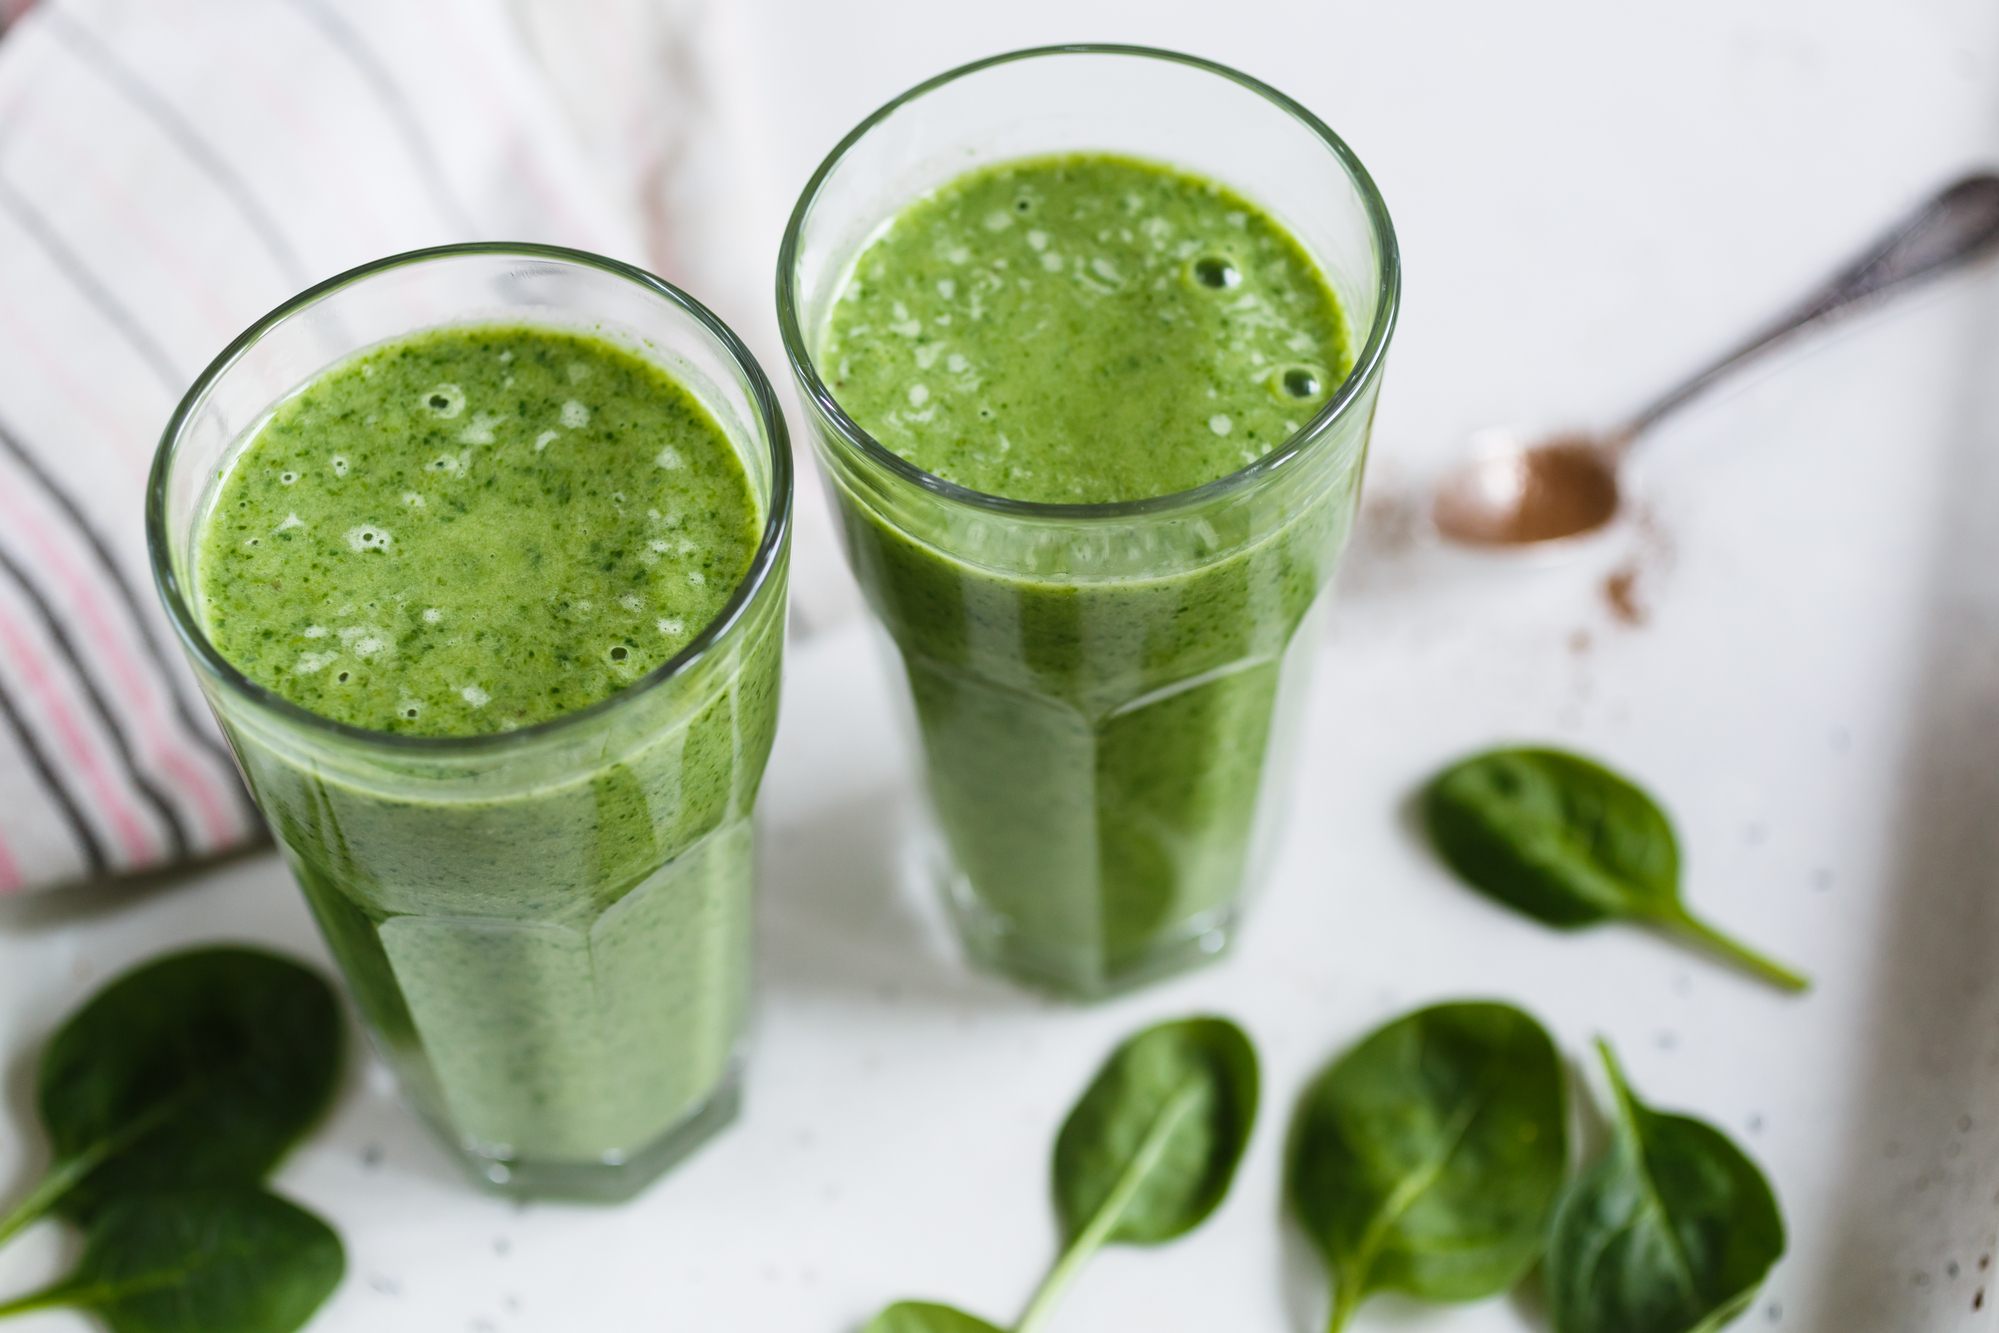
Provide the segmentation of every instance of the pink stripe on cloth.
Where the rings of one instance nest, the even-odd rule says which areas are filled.
[[[3,835],[0,835],[0,896],[4,896],[24,887],[25,881],[18,862],[12,854]]]
[[[225,793],[198,760],[191,738],[176,737],[169,719],[171,705],[165,697],[166,686],[137,654],[129,637],[115,628],[114,594],[59,545],[55,537],[9,487],[0,487],[0,516],[28,543],[36,567],[55,576],[65,597],[65,609],[76,614],[88,633],[91,666],[104,666],[130,718],[138,722],[141,755],[173,782],[173,790],[193,801],[203,827],[199,842],[204,850],[228,846],[245,832]]]
[[[123,784],[111,774],[109,758],[99,751],[81,718],[56,681],[44,654],[38,649],[4,597],[0,599],[0,648],[12,661],[16,673],[62,747],[64,762],[82,778],[94,805],[114,831],[124,853],[120,863],[125,868],[155,863],[162,851]]]

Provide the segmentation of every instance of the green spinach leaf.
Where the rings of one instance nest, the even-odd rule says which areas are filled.
[[[344,1269],[344,1254],[338,1236],[319,1218],[258,1188],[223,1188],[127,1196],[99,1208],[75,1272],[48,1288],[0,1306],[0,1318],[58,1306],[78,1307],[96,1313],[116,1333],[290,1333],[306,1322],[338,1284]]]
[[[258,1183],[325,1109],[338,1076],[343,1033],[339,1007],[322,978],[294,962],[255,950],[225,946],[184,952],[148,963],[112,981],[69,1019],[51,1040],[40,1062],[38,1102],[55,1158],[46,1178],[13,1213],[0,1221],[0,1241],[49,1211],[85,1224],[123,1195],[193,1186]]]
[[[1679,852],[1671,824],[1657,805],[1638,787],[1587,759],[1549,748],[1491,750],[1451,766],[1431,781],[1421,800],[1429,838],[1446,864],[1468,884],[1546,924],[1572,929],[1612,918],[1636,919],[1680,936],[1785,989],[1802,992],[1810,984],[1805,977],[1726,936],[1693,916],[1681,901]]]
[[[1469,1002],[1438,1005],[1410,1014],[1375,1031],[1331,1064],[1308,1088],[1295,1115],[1285,1184],[1292,1207],[1334,1275],[1330,1330],[1341,1330],[1370,1293],[1390,1288],[1430,1301],[1457,1302],[1493,1296],[1514,1286],[1540,1255],[1567,1166],[1567,1121],[1562,1064],[1547,1033],[1528,1015],[1506,1004]]]
[[[1713,1333],[1743,1313],[1785,1246],[1785,1229],[1775,1197],[1760,1171],[1724,1134],[1698,1119],[1653,1111],[1634,1096],[1608,1044],[1598,1042],[1618,1106],[1614,1148],[1579,1178],[1561,1203],[1554,1220],[1546,1268],[1554,1333]]]
[[[1220,1018],[1195,1018],[1159,1024],[1128,1038],[1107,1060],[1070,1113],[1058,1135],[1053,1160],[1053,1193],[1064,1231],[1063,1251],[1017,1323],[1015,1333],[1035,1333],[1045,1324],[1063,1293],[1097,1250],[1107,1243],[1155,1244],[1183,1235],[1203,1222],[1224,1199],[1248,1142],[1257,1109],[1259,1077],[1255,1050],[1239,1027]],[[944,1305],[901,1301],[884,1309],[863,1333],[998,1333],[992,1325]]]
[[[1154,1244],[1180,1236],[1198,1225],[1223,1201],[1248,1141],[1258,1102],[1258,1068],[1254,1049],[1240,1027],[1220,1018],[1195,1018],[1160,1024],[1134,1035],[1113,1053],[1069,1115],[1058,1136],[1053,1161],[1054,1197],[1064,1230],[1064,1251],[1021,1318],[1018,1333],[1031,1333],[1043,1325],[1069,1284],[1100,1246],[1110,1243]]]
[[[905,1301],[896,1303],[886,1308],[867,1325],[862,1333],[1002,1333],[997,1327],[981,1319],[941,1304]]]

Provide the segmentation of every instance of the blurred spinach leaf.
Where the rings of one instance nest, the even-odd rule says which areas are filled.
[[[46,1289],[1,1305],[0,1318],[55,1307],[75,1307],[95,1313],[116,1333],[291,1333],[306,1322],[338,1284],[345,1268],[339,1237],[319,1218],[260,1189],[237,1187],[129,1195],[107,1203],[97,1210],[75,1271]]]
[[[1554,1333],[1713,1333],[1747,1311],[1767,1273],[1785,1249],[1785,1229],[1775,1197],[1758,1168],[1720,1131],[1695,1118],[1653,1111],[1633,1094],[1608,1044],[1598,1042],[1616,1100],[1617,1128],[1615,1146],[1576,1181],[1556,1211],[1546,1266]]]
[[[258,1184],[325,1110],[338,1077],[343,1035],[339,1006],[325,980],[299,964],[254,949],[221,946],[179,953],[140,966],[109,983],[63,1024],[39,1062],[38,1106],[52,1145],[53,1161],[45,1179],[0,1225],[0,1241],[49,1211],[86,1225],[109,1203],[125,1195],[194,1186]]]
[[[1428,836],[1445,863],[1469,885],[1549,925],[1573,929],[1616,917],[1641,921],[1688,940],[1788,991],[1807,990],[1808,979],[1696,919],[1681,901],[1679,852],[1671,823],[1650,796],[1620,776],[1584,758],[1549,748],[1494,749],[1451,766],[1429,782],[1421,802]]]

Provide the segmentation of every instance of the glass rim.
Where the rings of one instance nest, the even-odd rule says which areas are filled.
[[[787,223],[780,248],[776,278],[777,315],[786,356],[811,406],[867,461],[944,500],[1009,518],[1075,521],[1151,516],[1199,505],[1258,483],[1308,451],[1361,397],[1366,386],[1379,374],[1398,313],[1401,281],[1398,244],[1386,206],[1371,176],[1350,147],[1313,112],[1267,83],[1215,61],[1166,49],[1127,44],[1073,43],[1027,48],[987,57],[948,70],[906,90],[863,119],[828,154],[805,185]],[[1271,103],[1300,123],[1329,150],[1358,189],[1379,248],[1378,302],[1368,334],[1341,386],[1313,416],[1281,444],[1241,468],[1194,488],[1140,499],[1097,504],[1057,503],[1020,500],[971,489],[923,469],[881,444],[845,412],[819,374],[800,324],[794,275],[804,224],[828,179],[860,141],[898,110],[949,84],[995,67],[1033,58],[1102,55],[1158,60],[1220,76]]]
[[[243,331],[199,374],[178,403],[161,436],[147,484],[146,537],[155,585],[178,637],[198,661],[232,690],[295,726],[379,749],[431,756],[505,752],[555,738],[629,704],[684,674],[743,620],[753,599],[769,584],[790,527],[793,498],[793,468],[785,418],[765,373],[740,338],[703,304],[661,277],[625,262],[574,248],[525,242],[486,241],[449,244],[392,254],[346,270],[287,299]],[[772,487],[762,533],[748,569],[718,615],[681,650],[652,671],[593,704],[517,729],[469,736],[419,736],[377,731],[316,714],[245,675],[216,648],[194,613],[172,562],[166,514],[168,476],[178,440],[214,385],[258,341],[284,321],[345,288],[385,272],[434,260],[484,256],[550,260],[595,269],[645,288],[688,314],[713,337],[747,381],[753,411],[768,435]]]

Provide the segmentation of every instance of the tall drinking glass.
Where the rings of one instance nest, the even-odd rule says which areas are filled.
[[[1092,997],[1186,967],[1226,948],[1245,896],[1266,872],[1290,781],[1290,761],[1323,593],[1350,528],[1400,285],[1395,240],[1384,205],[1355,155],[1315,116],[1271,87],[1208,61],[1141,48],[1076,46],[1018,52],[966,66],[917,87],[870,116],[837,147],[806,186],[785,234],[776,281],[780,324],[858,580],[900,654],[909,685],[928,793],[930,860],[970,956],[988,967],[1061,992]],[[991,163],[1075,152],[1106,152],[1176,167],[1228,187],[1263,207],[1317,262],[1341,301],[1356,356],[1351,375],[1290,439],[1238,471],[1192,490],[1119,504],[1034,504],[970,490],[922,470],[882,445],[843,410],[820,363],[831,313],[862,251],[904,207],[952,179]]]
[[[412,1104],[484,1182],[510,1192],[612,1199],[630,1196],[734,1116],[748,992],[753,803],[773,737],[782,645],[792,480],[786,432],[766,379],[738,338],[708,311],[657,277],[590,254],[539,247],[472,244],[397,256],[335,278],[287,303],[240,337],[195,383],[169,423],[152,474],[146,521],[157,584],[197,676],[371,1030]],[[202,622],[195,557],[204,518],[231,463],[280,404],[337,361],[415,330],[492,321],[592,335],[656,363],[703,403],[735,448],[759,507],[763,530],[749,572],[714,623],[655,672],[597,704],[515,731],[465,737],[393,735],[340,724],[304,710],[249,679],[218,652]]]

